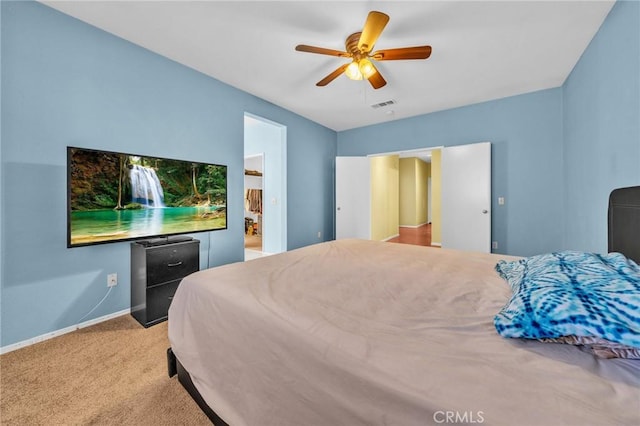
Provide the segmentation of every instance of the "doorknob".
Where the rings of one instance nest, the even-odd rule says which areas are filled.
[[[337,210],[339,211],[342,209],[339,207],[337,207]]]
[[[483,210],[482,211],[483,214],[487,214],[488,212],[489,211],[485,209]]]

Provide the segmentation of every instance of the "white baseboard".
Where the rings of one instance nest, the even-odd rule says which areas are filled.
[[[47,340],[90,326],[130,313],[131,309],[130,308],[90,320],[68,327],[44,334],[13,344],[5,346],[0,348],[0,355]]]
[[[404,228],[418,228],[426,225],[430,222],[426,222],[418,225],[399,225],[399,227]]]
[[[439,242],[433,242],[432,241],[431,246],[435,246],[440,247],[443,245]]]
[[[381,241],[386,242],[394,238],[399,237],[399,234],[394,235],[386,238]]]

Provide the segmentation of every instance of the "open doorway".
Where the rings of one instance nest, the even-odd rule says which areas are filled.
[[[244,162],[244,217],[245,225],[244,229],[245,233],[245,257],[257,257],[263,252],[262,231],[263,222],[262,218],[263,212],[263,205],[264,157],[261,153],[253,156],[245,157]]]
[[[432,151],[431,170],[431,200],[432,246],[438,246],[454,249],[489,253],[491,249],[491,142],[480,142],[476,143],[438,148],[428,148]],[[399,234],[399,152],[384,154],[372,154],[367,157],[337,157],[336,163],[336,239],[345,234],[344,229],[360,229],[348,221],[339,219],[364,216],[370,218],[370,224],[364,231],[352,237],[388,241]],[[367,172],[347,180],[342,179],[341,166],[350,164],[337,160],[344,159],[364,161],[369,158]],[[362,189],[359,191],[370,193],[370,202],[364,204],[353,198],[338,199],[338,193],[350,193],[355,181]],[[351,212],[358,212],[352,216]]]
[[[252,190],[251,194],[245,191],[245,214],[242,219],[247,229],[252,234],[248,237],[261,237],[248,239],[245,231],[245,242],[254,245],[260,244],[260,250],[255,247],[245,249],[245,261],[261,256],[283,252],[287,250],[287,215],[286,178],[287,174],[286,147],[286,126],[271,121],[245,112],[244,123],[244,148],[245,162],[249,162],[244,173],[251,173],[256,172],[256,176],[245,176],[245,190]],[[247,199],[247,195],[251,196],[255,204],[259,203],[259,207],[255,206],[247,206],[252,201]],[[251,182],[252,188],[247,186],[247,182]],[[253,229],[249,230],[251,220]]]
[[[407,151],[398,153],[399,163],[398,167],[399,173],[399,223],[397,235],[387,241],[407,244],[427,246],[431,246],[435,242],[434,246],[438,246],[437,241],[432,240],[432,225],[429,213],[431,206],[429,182],[431,177],[432,150]]]
[[[336,238],[358,238],[397,242],[411,240],[412,244],[440,246],[440,170],[441,146],[420,149],[374,154],[364,157],[337,157],[336,165]]]

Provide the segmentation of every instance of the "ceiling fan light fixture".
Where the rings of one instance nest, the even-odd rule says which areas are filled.
[[[363,79],[363,75],[360,70],[358,62],[354,61],[349,64],[345,70],[345,75],[346,73],[347,77],[353,80],[361,80]]]
[[[358,65],[359,70],[363,77],[367,79],[373,75],[376,71],[373,65],[369,59],[365,58],[364,58],[359,61],[359,67]]]
[[[297,45],[295,49],[297,51],[334,56],[342,58],[351,58],[352,62],[343,64],[315,84],[322,88],[344,73],[351,80],[361,80],[366,79],[374,89],[379,89],[385,86],[387,82],[376,67],[373,62],[418,59],[428,59],[431,54],[431,46],[415,46],[380,50],[372,52],[377,40],[389,20],[389,16],[379,11],[371,11],[368,15],[362,31],[353,33],[345,39],[345,51],[342,51],[307,45]]]

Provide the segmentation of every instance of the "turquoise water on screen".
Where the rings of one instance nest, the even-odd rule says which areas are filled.
[[[115,240],[137,238],[158,235],[193,232],[215,229],[226,229],[226,213],[215,213],[222,205],[213,207],[177,207],[155,208],[132,210],[100,210],[71,212],[71,244],[82,244]]]

